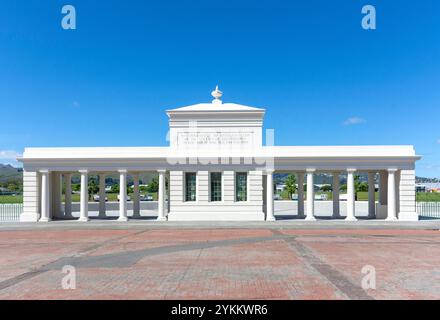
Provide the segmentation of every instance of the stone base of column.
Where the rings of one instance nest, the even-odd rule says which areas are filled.
[[[87,217],[81,217],[77,220],[80,222],[88,222],[90,219]]]
[[[158,221],[167,221],[167,218],[165,217],[160,217],[160,216],[155,220]]]
[[[416,212],[400,212],[398,216],[399,217],[398,220],[401,221],[418,221],[419,219],[418,213]]]
[[[50,222],[51,220],[51,218],[43,217],[42,216],[39,220],[39,222]]]
[[[384,220],[387,221],[397,221],[399,220],[395,217],[388,217]]]
[[[38,222],[40,218],[40,214],[36,213],[29,213],[23,212],[20,216],[20,222]]]
[[[266,221],[276,221],[276,218],[273,216],[267,216],[266,219]]]
[[[126,222],[128,221],[128,217],[119,217],[117,220],[117,221]]]
[[[316,221],[316,218],[313,216],[306,216],[305,219],[305,221]]]
[[[348,221],[356,221],[359,220],[355,217],[347,217],[343,220]]]

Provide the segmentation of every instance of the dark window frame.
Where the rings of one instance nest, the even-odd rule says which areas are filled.
[[[222,180],[222,173],[220,172],[210,172],[210,201],[213,202],[221,202],[222,200],[222,189],[223,185]],[[213,176],[216,176],[214,180]]]
[[[185,202],[193,202],[197,201],[197,173],[193,172],[185,172]]]
[[[236,172],[235,177],[235,198],[236,202],[246,202],[248,199],[248,173],[246,172]]]

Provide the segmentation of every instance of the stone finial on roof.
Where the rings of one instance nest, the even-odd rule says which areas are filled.
[[[223,93],[223,92],[219,90],[218,85],[217,85],[214,91],[213,90],[211,94],[214,98],[214,101],[213,99],[212,103],[220,104],[223,102],[219,99],[222,97]]]

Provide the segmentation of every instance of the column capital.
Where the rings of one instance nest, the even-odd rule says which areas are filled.
[[[353,173],[357,171],[357,169],[355,168],[348,168],[346,169],[347,173]]]
[[[77,171],[82,174],[86,174],[90,172],[89,171],[88,169],[81,169]]]
[[[266,169],[263,171],[267,174],[265,175],[270,174],[272,174],[276,171],[273,169]]]
[[[42,170],[37,171],[42,174],[46,174],[50,173],[50,170],[46,169],[42,169]]]
[[[398,171],[398,169],[396,168],[388,168],[387,171],[389,173],[394,173]]]
[[[127,169],[121,169],[117,170],[117,172],[123,174],[127,174]]]
[[[167,170],[165,169],[157,169],[157,172],[160,173],[166,173]]]
[[[307,168],[306,171],[308,173],[312,173],[316,172],[316,169],[314,168]]]

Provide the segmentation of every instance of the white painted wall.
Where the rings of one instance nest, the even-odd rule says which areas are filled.
[[[406,221],[418,221],[418,215],[416,211],[416,203],[415,180],[415,170],[400,170],[399,193],[399,198],[397,198],[399,203],[398,208],[398,216],[399,220]]]
[[[23,170],[23,212],[20,217],[20,221],[27,222],[33,222],[37,221],[40,217],[40,205],[41,207],[40,198],[40,179],[38,171],[31,171]]]
[[[214,221],[228,221],[239,220],[260,221],[264,220],[263,205],[263,175],[262,171],[252,170],[248,172],[248,186],[247,201],[239,202],[235,201],[235,171],[222,171],[222,201],[214,202],[210,202],[209,185],[209,171],[197,171],[197,200],[193,202],[188,202],[184,201],[185,190],[184,183],[184,171],[170,171],[170,211],[168,215],[168,220],[173,221],[179,220]]]

